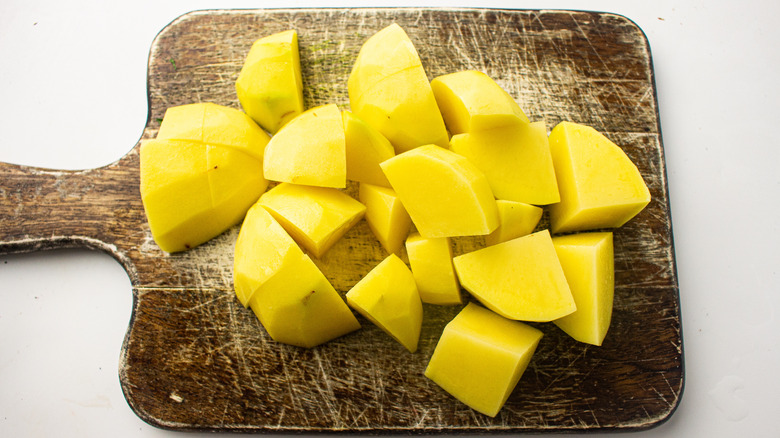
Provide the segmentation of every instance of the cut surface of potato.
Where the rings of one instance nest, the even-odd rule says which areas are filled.
[[[243,110],[262,127],[271,133],[275,133],[286,123],[303,112],[302,82],[297,34],[296,30],[288,30],[264,37],[254,42],[248,53],[235,85],[238,98]]]
[[[506,319],[474,303],[469,303],[457,316],[446,325],[427,366],[424,374],[448,393],[473,409],[488,416],[495,417],[504,405],[528,366],[543,334],[538,330],[521,322]]]
[[[380,165],[395,191],[403,203],[419,233],[426,237],[443,237],[487,235],[498,227],[498,213],[495,199],[485,175],[464,157],[435,145],[426,145],[395,156]]]
[[[288,233],[304,248],[319,258],[363,217],[366,210],[365,206],[345,193],[337,189],[281,183],[261,196],[258,203],[267,209]]]
[[[410,266],[415,279],[422,303],[446,305],[462,303],[461,291],[455,273],[452,261],[453,255],[450,239],[446,237],[436,238],[424,238],[417,232],[408,237],[405,243]]]
[[[548,322],[562,317],[576,311],[576,306],[556,253],[548,230],[544,230],[458,256],[452,260],[461,285],[487,307],[500,315],[513,320]]]
[[[614,260],[613,237],[612,232],[589,232],[553,237],[553,243],[577,307],[576,311],[552,322],[577,341],[601,346],[610,325],[614,298]]]
[[[552,130],[549,139],[562,201],[550,207],[550,220],[552,233],[558,233],[620,227],[641,211],[651,200],[650,193],[639,171],[622,149],[602,134],[591,127],[570,122],[561,122]]]
[[[361,183],[359,189],[359,200],[366,206],[365,218],[372,232],[385,250],[389,253],[398,253],[411,229],[411,219],[402,203],[395,192],[390,188]]]
[[[560,199],[559,191],[544,122],[533,123],[519,123],[489,130],[456,135],[450,140],[450,150],[465,157],[484,173],[496,198],[537,205],[556,204]]]
[[[347,303],[353,308],[396,340],[410,352],[416,352],[421,329],[423,312],[422,305],[413,275],[404,262],[396,254],[391,254],[376,266],[346,294]]]
[[[344,129],[341,113],[336,104],[328,104],[305,111],[289,122],[271,139],[266,147],[263,170],[266,178],[275,181],[304,185],[339,188],[346,188],[346,151]]]
[[[311,348],[361,328],[360,324],[347,305],[320,270],[307,255],[302,254],[296,258],[292,258],[264,283],[258,289],[250,298],[249,305],[273,340],[283,343],[307,348]]]
[[[530,122],[528,118],[513,98],[490,77],[482,72],[474,70],[465,70],[440,76],[431,80],[431,86],[446,125],[452,135],[464,133],[491,129],[504,126]]]

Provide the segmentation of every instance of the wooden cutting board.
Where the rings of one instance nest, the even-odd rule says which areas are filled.
[[[615,232],[616,292],[612,326],[602,348],[576,343],[551,324],[535,324],[545,335],[526,372],[497,418],[488,418],[469,409],[422,376],[444,324],[459,311],[459,307],[426,306],[419,350],[413,355],[364,319],[362,330],[310,350],[273,343],[252,313],[237,302],[232,286],[232,257],[238,226],[190,252],[172,255],[161,252],[151,238],[140,198],[138,144],[114,164],[86,171],[60,171],[0,164],[0,253],[21,252],[67,247],[86,247],[109,252],[125,267],[133,285],[134,306],[120,361],[119,376],[128,404],[144,420],[159,427],[185,430],[415,432],[493,432],[641,429],[666,421],[678,405],[683,387],[682,333],[666,174],[650,50],[643,32],[625,17],[604,13],[553,11],[402,9],[297,9],[279,10],[200,11],[181,16],[161,31],[151,46],[148,70],[149,117],[140,140],[153,138],[168,106],[207,101],[238,108],[234,84],[251,43],[259,37],[294,27],[299,32],[306,107],[333,102],[348,109],[346,81],[359,47],[370,35],[394,21],[400,24],[414,41],[430,78],[464,69],[483,70],[514,96],[532,120],[545,120],[549,129],[563,119],[589,124],[619,143],[640,169],[654,199],[640,215]],[[362,221],[317,263],[342,295],[386,255]],[[479,239],[456,239],[456,254],[480,245]]]

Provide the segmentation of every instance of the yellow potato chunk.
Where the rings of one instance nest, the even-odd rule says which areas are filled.
[[[552,322],[577,341],[600,346],[606,336],[611,320],[614,292],[614,260],[613,237],[611,232],[592,232],[553,237],[553,243],[577,307],[573,313]]]
[[[577,309],[553,245],[549,231],[545,230],[458,256],[452,259],[461,285],[487,307],[500,315],[513,320],[548,322],[572,313]]]
[[[554,164],[560,190],[561,202],[550,207],[550,220],[552,233],[558,233],[620,227],[640,212],[652,200],[649,191],[639,171],[620,147],[591,127],[570,122],[561,122],[552,131],[549,138]]]
[[[381,162],[393,157],[395,153],[392,145],[382,134],[349,111],[342,112],[344,126],[346,153],[346,178],[349,180],[381,186],[390,187],[389,182],[379,166]]]
[[[353,308],[396,340],[409,351],[414,353],[417,349],[422,322],[422,305],[413,275],[409,269],[398,256],[391,254],[376,266],[346,294],[347,304]]]
[[[425,238],[415,232],[406,239],[406,246],[410,267],[416,282],[422,303],[446,305],[453,304],[462,304],[460,289],[455,273],[452,261],[453,256],[450,239],[446,237],[436,238]]]
[[[448,135],[425,71],[413,44],[404,30],[396,24],[392,24],[371,37],[362,45],[348,80],[348,93],[352,112],[385,136],[394,147],[396,153],[400,153],[422,145],[431,144],[447,147]]]
[[[338,189],[281,183],[262,195],[258,203],[268,210],[287,232],[304,248],[319,259],[348,231],[362,218],[366,210],[365,206]]]
[[[233,271],[234,289],[241,304],[247,307],[251,296],[270,278],[274,275],[284,266],[302,257],[303,253],[297,244],[269,213],[257,202],[249,209],[243,222],[235,246]]]
[[[487,179],[483,173],[464,157],[435,145],[426,145],[395,156],[380,165],[395,191],[403,203],[419,233],[426,237],[445,237],[479,235],[487,235],[498,227],[498,215],[496,202]]]
[[[238,98],[244,111],[262,127],[271,133],[275,133],[285,124],[298,115],[303,112],[302,82],[297,34],[296,30],[288,30],[259,39],[254,42],[245,60],[235,85]]]
[[[479,131],[453,136],[450,142],[450,150],[465,157],[484,173],[496,198],[538,205],[556,204],[560,199],[558,186],[544,122],[518,123],[485,131]]]
[[[498,228],[486,237],[486,245],[493,245],[527,235],[533,232],[542,217],[543,212],[542,208],[532,205],[513,201],[501,200],[496,200],[499,217],[499,224]]]
[[[387,253],[398,253],[411,229],[411,219],[399,198],[392,189],[384,187],[361,183],[359,190],[359,199],[366,207],[365,217],[369,227]]]
[[[490,129],[503,126],[529,122],[528,118],[513,98],[490,77],[483,72],[472,70],[466,70],[440,76],[431,80],[431,86],[439,108],[446,124],[452,135]]]
[[[528,366],[542,336],[542,332],[524,323],[506,319],[474,303],[469,303],[455,318],[446,325],[427,366],[424,374],[448,393],[473,409],[485,415],[495,417],[504,405]]]
[[[241,111],[212,104],[193,104],[167,109],[157,139],[142,142],[140,150],[140,191],[150,230],[155,241],[164,252],[177,252],[193,248],[215,237],[242,220],[245,214],[267,187],[268,183],[262,172],[263,149],[268,141],[268,135]]]
[[[286,124],[277,134],[273,136],[266,147],[263,170],[267,179],[275,181],[306,185],[339,188],[346,188],[346,160],[344,127],[340,110],[335,104],[328,104],[307,110]]]
[[[406,69],[414,67],[421,67],[422,64],[416,49],[406,33],[398,24],[392,23],[376,33],[365,41],[359,52],[348,80],[348,92],[351,97],[357,98],[365,91],[384,79]]]
[[[283,343],[306,348],[311,348],[361,328],[360,324],[347,305],[320,270],[308,256],[302,254],[296,258],[291,258],[250,297],[249,305],[273,340]]]

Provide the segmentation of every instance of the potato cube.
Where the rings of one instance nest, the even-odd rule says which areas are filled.
[[[596,345],[601,345],[607,333],[611,320],[614,292],[614,254],[612,232],[590,232],[554,237],[553,243],[577,307],[576,311],[552,322],[577,341]]]
[[[346,294],[347,303],[353,308],[396,340],[412,353],[417,350],[422,321],[422,305],[413,275],[409,269],[398,256],[391,254],[376,266]]]
[[[366,207],[365,217],[370,229],[388,253],[398,253],[411,229],[411,219],[400,200],[392,189],[384,187],[361,183],[359,190],[359,199]]]
[[[267,209],[294,239],[304,248],[319,258],[363,217],[366,210],[365,206],[342,191],[330,188],[281,183],[262,195],[258,203]]]
[[[561,201],[550,207],[551,232],[558,233],[620,227],[642,210],[650,201],[651,197],[648,189],[639,171],[622,149],[606,137],[591,127],[569,122],[561,122],[552,131],[549,138],[558,184],[560,189]]]
[[[474,303],[469,303],[455,318],[446,325],[425,371],[425,375],[450,394],[476,411],[492,417],[496,416],[514,389],[528,365],[542,336],[542,332],[526,324],[504,318]]]
[[[307,348],[311,348],[361,328],[360,324],[347,305],[320,270],[308,256],[302,253],[299,257],[290,259],[250,297],[249,305],[271,337],[278,342]]]
[[[496,202],[485,175],[464,157],[435,145],[425,145],[396,156],[380,164],[395,191],[403,203],[419,233],[426,237],[445,237],[479,235],[487,235],[498,227],[498,215]]]
[[[415,279],[422,302],[432,304],[462,304],[462,299],[460,289],[454,270],[452,260],[453,256],[450,239],[446,237],[438,238],[425,238],[415,232],[406,239],[406,247],[410,266]]]
[[[268,180],[305,185],[338,188],[346,188],[346,150],[344,128],[341,113],[336,104],[329,104],[307,110],[290,121],[271,138],[266,147],[262,170]]]

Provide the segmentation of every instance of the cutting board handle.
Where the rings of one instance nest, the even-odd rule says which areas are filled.
[[[145,225],[142,206],[138,200],[138,160],[136,147],[126,156],[114,163],[104,167],[86,170],[56,170],[4,163],[0,163],[0,253],[13,253],[72,247],[88,247],[106,249],[133,230]]]

